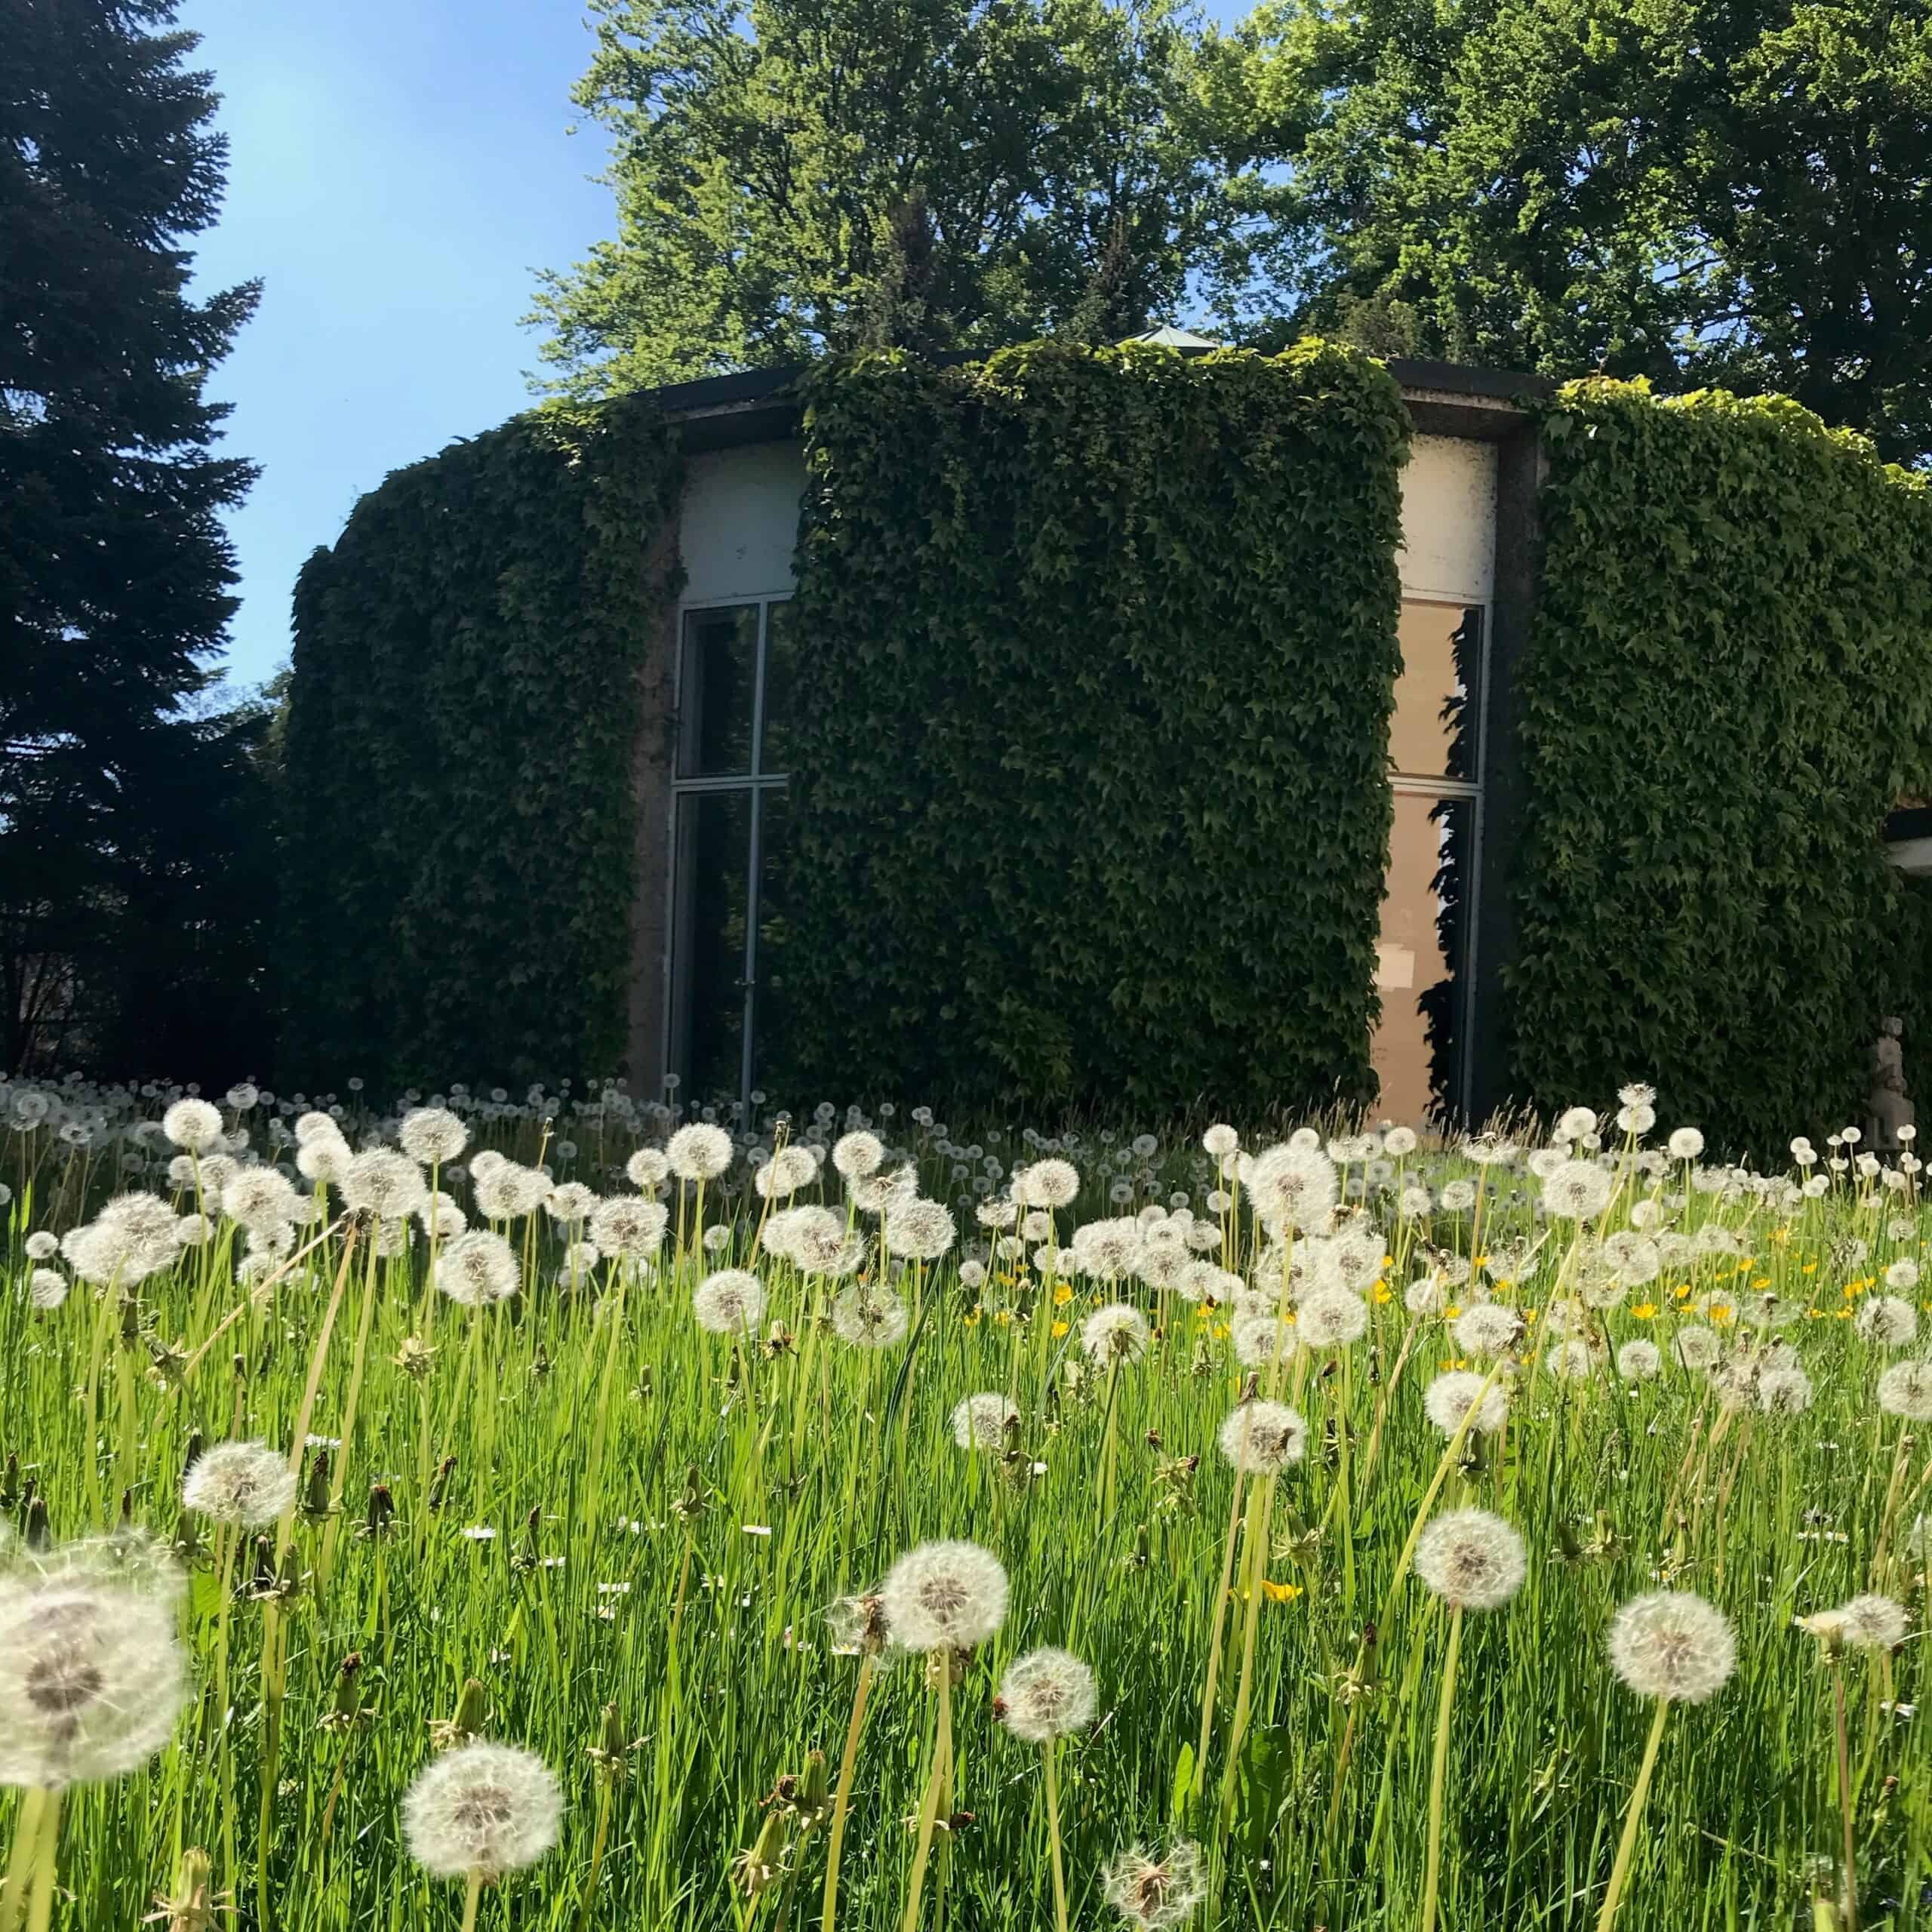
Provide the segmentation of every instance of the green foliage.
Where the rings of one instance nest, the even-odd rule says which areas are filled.
[[[216,219],[226,162],[209,77],[184,65],[195,45],[162,0],[0,0],[0,1069],[91,1062],[121,1073],[145,1072],[165,1031],[179,1074],[229,1078],[263,1052],[259,1035],[237,1066],[225,1023],[256,999],[260,948],[235,942],[263,920],[273,873],[250,837],[232,835],[261,817],[244,753],[224,724],[195,715],[232,611],[233,557],[219,520],[253,480],[251,463],[214,453],[227,408],[208,401],[203,386],[256,303],[254,284],[190,300],[191,239]]]
[[[392,475],[359,503],[334,549],[312,555],[297,587],[295,666],[285,740],[292,835],[288,881],[290,1069],[297,1078],[322,1069],[432,1081],[456,1069],[509,1081],[568,1066],[610,1069],[620,1060],[633,881],[632,765],[639,727],[637,675],[659,614],[675,586],[646,566],[653,535],[674,511],[680,471],[673,438],[649,403],[635,399],[590,410],[536,411]]]
[[[1774,1152],[1794,1131],[1862,1118],[1870,1044],[1895,970],[1900,891],[1878,838],[1887,810],[1922,783],[1922,752],[1932,733],[1921,657],[1932,617],[1932,585],[1924,570],[1932,521],[1925,487],[1789,401],[1706,393],[1660,402],[1642,386],[1595,380],[1567,387],[1545,411],[1544,565],[1538,614],[1521,672],[1528,826],[1516,863],[1521,953],[1509,975],[1518,1079],[1542,1104],[1599,1100],[1631,1078],[1655,1081],[1666,1120],[1719,1124],[1732,1143]]]
[[[1344,9],[1272,0],[1237,32],[1233,106],[1246,106],[1260,167],[1241,184],[1247,206],[1303,248],[1284,251],[1295,321],[1349,331],[1377,349],[1574,375],[1591,369],[1684,389],[1703,384],[1790,394],[1832,423],[1860,429],[1900,460],[1932,450],[1932,291],[1921,269],[1932,235],[1932,22],[1924,7],[1798,0],[1374,0]]]
[[[602,393],[726,369],[785,363],[857,346],[986,350],[1046,333],[1105,341],[1141,330],[1184,300],[1188,275],[1219,249],[1241,253],[1215,161],[1216,97],[1202,84],[1198,20],[1181,0],[595,0],[598,49],[576,98],[608,131],[619,232],[568,273],[548,277],[536,317],[553,331],[544,352],[572,393]]]
[[[987,1098],[1178,1103],[1200,1091],[1223,1107],[1371,1097],[1372,973],[1389,809],[1386,746],[1397,655],[1398,485],[1407,422],[1393,380],[1366,358],[1310,340],[1278,358],[1028,345],[974,367],[937,371],[891,354],[830,365],[810,383],[798,623],[817,651],[800,691],[784,946],[774,969],[784,1091],[944,1092],[950,1103]]]

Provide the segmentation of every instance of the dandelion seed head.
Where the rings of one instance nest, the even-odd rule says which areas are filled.
[[[731,1165],[734,1152],[731,1134],[715,1124],[700,1122],[681,1126],[670,1136],[665,1152],[671,1171],[688,1181],[707,1181],[722,1175]]]
[[[894,1346],[904,1339],[909,1326],[909,1316],[903,1300],[890,1290],[876,1284],[857,1284],[842,1292],[834,1303],[831,1318],[835,1332],[849,1345],[877,1349]]]
[[[1103,1891],[1106,1901],[1128,1924],[1146,1932],[1157,1932],[1184,1924],[1206,1897],[1206,1863],[1197,1844],[1183,1839],[1172,1844],[1162,1858],[1136,1844],[1116,1855],[1103,1869]]]
[[[1500,1386],[1485,1386],[1487,1377],[1468,1371],[1446,1371],[1434,1377],[1423,1393],[1424,1410],[1430,1422],[1446,1436],[1453,1435],[1473,1410],[1472,1431],[1491,1434],[1503,1427],[1509,1413],[1508,1393]]]
[[[1909,1345],[1916,1335],[1917,1312],[1909,1302],[1894,1296],[1869,1296],[1861,1300],[1853,1324],[1860,1337],[1879,1346],[1894,1349]]]
[[[1755,1396],[1758,1407],[1768,1416],[1786,1419],[1801,1414],[1810,1406],[1815,1391],[1810,1379],[1801,1367],[1793,1366],[1783,1367],[1761,1367],[1755,1377]]]
[[[1735,1637],[1729,1620],[1709,1601],[1692,1592],[1665,1590],[1643,1594],[1626,1602],[1614,1618],[1607,1641],[1611,1667],[1627,1688],[1642,1697],[1691,1703],[1705,1702],[1721,1690],[1733,1673],[1736,1660]]]
[[[417,1774],[402,1800],[403,1831],[412,1858],[433,1876],[465,1879],[475,1873],[493,1879],[533,1863],[556,1844],[564,1807],[558,1783],[540,1757],[517,1747],[477,1739],[435,1758]]]
[[[1001,1720],[1012,1734],[1026,1743],[1044,1744],[1084,1728],[1093,1720],[1097,1703],[1094,1672],[1081,1659],[1065,1649],[1044,1646],[1026,1654],[1011,1664],[1001,1680],[998,1692]]]
[[[1144,1316],[1129,1303],[1118,1303],[1104,1305],[1088,1315],[1081,1327],[1081,1347],[1091,1358],[1103,1364],[1125,1364],[1137,1361],[1145,1355],[1151,1341],[1150,1330]]]
[[[902,1258],[924,1261],[936,1260],[947,1254],[957,1240],[957,1225],[951,1212],[941,1203],[917,1197],[897,1200],[886,1208],[883,1220],[884,1241],[888,1251]]]
[[[1618,1350],[1615,1361],[1618,1374],[1626,1382],[1641,1382],[1654,1379],[1660,1371],[1661,1352],[1655,1344],[1641,1339],[1625,1343]]]
[[[217,1145],[222,1136],[222,1124],[220,1110],[208,1101],[190,1097],[175,1101],[162,1116],[162,1131],[169,1142],[192,1153],[200,1153]]]
[[[298,1483],[286,1456],[260,1441],[229,1441],[211,1446],[194,1461],[183,1481],[183,1506],[219,1523],[260,1529],[275,1523],[295,1506]]]
[[[1481,1303],[1465,1309],[1451,1327],[1458,1348],[1466,1355],[1488,1358],[1503,1352],[1514,1344],[1524,1325],[1515,1310],[1497,1303]]]
[[[765,1289],[755,1275],[746,1270],[726,1269],[708,1275],[693,1294],[693,1311],[700,1326],[709,1333],[740,1336],[756,1328],[763,1318],[766,1304]]]
[[[1543,1201],[1550,1215],[1575,1222],[1592,1219],[1602,1214],[1610,1204],[1616,1186],[1612,1175],[1593,1161],[1570,1159],[1565,1161],[1543,1181]]]
[[[921,1651],[972,1649],[994,1635],[1005,1620],[1010,1589],[1005,1570],[992,1552],[971,1542],[943,1540],[921,1543],[899,1558],[880,1589],[893,1643],[902,1648]]]
[[[1667,1150],[1671,1159],[1682,1161],[1695,1161],[1703,1153],[1706,1143],[1703,1134],[1695,1128],[1685,1127],[1675,1129],[1668,1137]]]
[[[1897,1601],[1888,1596],[1875,1592],[1857,1595],[1841,1606],[1837,1614],[1841,1620],[1843,1641],[1857,1647],[1878,1651],[1893,1651],[1904,1641],[1909,1626],[1906,1612]]]
[[[1004,1449],[1008,1426],[1019,1421],[1019,1410],[1003,1393],[990,1392],[968,1395],[955,1405],[949,1415],[949,1426],[955,1443],[961,1448],[998,1454]]]
[[[1238,1405],[1221,1424],[1217,1438],[1220,1453],[1237,1471],[1271,1476],[1302,1459],[1306,1451],[1307,1431],[1304,1418],[1292,1408],[1278,1401],[1257,1398]]]
[[[412,1109],[401,1121],[396,1133],[399,1146],[411,1158],[424,1165],[441,1165],[457,1159],[468,1143],[468,1130],[460,1118],[445,1107],[426,1106]]]
[[[668,1211],[663,1203],[641,1198],[620,1195],[600,1200],[591,1211],[587,1226],[588,1237],[603,1253],[632,1260],[647,1258],[657,1253],[668,1226]]]
[[[1033,1163],[1014,1176],[1014,1198],[1020,1204],[1053,1210],[1069,1205],[1078,1192],[1079,1174],[1072,1163],[1062,1158],[1050,1158]]]
[[[395,1220],[418,1212],[427,1200],[428,1186],[416,1161],[398,1150],[374,1147],[354,1156],[344,1168],[339,1183],[344,1201],[350,1207],[366,1210],[385,1220]]]
[[[653,1192],[663,1185],[671,1171],[665,1152],[655,1147],[638,1147],[626,1160],[625,1174],[632,1184],[646,1192]]]
[[[1502,1517],[1479,1508],[1452,1510],[1432,1520],[1417,1543],[1415,1562],[1417,1575],[1431,1592],[1454,1607],[1478,1611],[1494,1610],[1509,1601],[1521,1588],[1527,1574],[1527,1553],[1521,1536]]]
[[[1878,1379],[1876,1393],[1878,1406],[1887,1412],[1914,1421],[1932,1420],[1932,1363],[1915,1359],[1897,1363],[1885,1370]]]
[[[835,1171],[848,1180],[870,1177],[877,1172],[884,1160],[885,1148],[878,1136],[863,1130],[856,1130],[843,1135],[833,1146],[831,1158]]]
[[[520,1284],[520,1267],[515,1251],[503,1236],[488,1229],[477,1229],[459,1235],[441,1250],[436,1260],[434,1281],[438,1290],[454,1303],[470,1307],[494,1306],[517,1294]]]
[[[1254,1212],[1278,1235],[1294,1229],[1310,1232],[1325,1232],[1337,1201],[1339,1183],[1335,1165],[1316,1144],[1297,1146],[1293,1141],[1264,1150],[1249,1164],[1244,1177]]]

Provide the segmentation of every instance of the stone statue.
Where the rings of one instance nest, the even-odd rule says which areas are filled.
[[[1886,1017],[1881,1022],[1880,1035],[1872,1047],[1872,1087],[1868,1101],[1867,1145],[1875,1153],[1897,1155],[1905,1145],[1898,1131],[1903,1127],[1915,1125],[1915,1107],[1906,1093],[1900,1041],[1903,1022],[1897,1017]]]

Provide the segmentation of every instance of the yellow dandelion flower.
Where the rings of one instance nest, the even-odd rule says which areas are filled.
[[[1052,1325],[1051,1334],[1054,1339],[1062,1338],[1070,1332],[1070,1323],[1063,1319],[1056,1321]]]
[[[1074,1291],[1069,1284],[1063,1282],[1054,1289],[1054,1300],[1056,1306],[1064,1306],[1073,1299]]]
[[[1642,1321],[1649,1321],[1654,1318],[1658,1312],[1656,1304],[1647,1300],[1633,1307],[1631,1311],[1633,1318]]]
[[[1277,1583],[1264,1578],[1260,1583],[1265,1599],[1276,1603],[1284,1603],[1291,1601],[1303,1594],[1302,1586],[1291,1583]]]

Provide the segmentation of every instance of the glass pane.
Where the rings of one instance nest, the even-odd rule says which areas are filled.
[[[755,605],[686,614],[679,700],[679,772],[686,777],[749,774],[751,763],[758,612]]]
[[[1481,611],[1406,601],[1401,607],[1398,635],[1402,661],[1390,727],[1390,763],[1394,771],[1406,776],[1473,779],[1475,774],[1475,712],[1470,697],[1478,688],[1478,658],[1481,636]]]
[[[1394,815],[1375,979],[1383,1008],[1372,1044],[1372,1060],[1380,1083],[1380,1112],[1399,1124],[1420,1124],[1434,1103],[1452,1104],[1460,1082],[1457,983],[1461,964],[1474,806],[1472,801],[1398,792],[1393,798]]]
[[[791,768],[790,708],[798,660],[795,625],[790,603],[780,601],[767,606],[766,657],[760,771],[767,774],[786,774]]]
[[[745,967],[752,795],[741,791],[688,795],[678,801],[678,1050],[674,1058],[685,1084],[681,1097],[689,1104],[740,1094],[746,1004]]]
[[[787,948],[792,936],[787,915],[786,880],[783,865],[789,822],[789,801],[783,789],[763,789],[759,795],[760,895],[756,943],[754,1018],[754,1084],[768,1087],[783,1080],[787,1063],[786,1023],[789,1011],[787,982]]]

